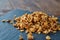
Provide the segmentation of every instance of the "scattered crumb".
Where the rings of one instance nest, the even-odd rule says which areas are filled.
[[[51,40],[51,37],[47,35],[46,38],[46,40]]]
[[[13,24],[13,21],[11,20],[10,24]]]
[[[5,18],[4,20],[3,18],[2,22],[6,22]]]
[[[2,20],[2,22],[6,22],[12,24],[13,24],[13,20],[4,20],[6,19]]]
[[[19,39],[19,40],[23,40],[22,34]]]
[[[53,33],[56,33],[58,31],[53,31]]]
[[[32,33],[28,33],[27,35],[27,39],[29,40],[33,40],[34,39]]]
[[[6,22],[10,23],[12,21],[10,20],[6,20]]]

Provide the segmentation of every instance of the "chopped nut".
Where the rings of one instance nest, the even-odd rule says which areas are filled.
[[[51,37],[47,35],[46,38],[46,40],[51,40]]]

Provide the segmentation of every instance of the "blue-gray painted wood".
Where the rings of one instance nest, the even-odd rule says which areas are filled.
[[[25,32],[21,32],[15,28],[14,28],[12,24],[7,23],[3,23],[0,21],[0,40],[19,40],[19,35],[22,35],[24,39],[25,40],[27,40],[27,34]],[[26,13],[30,13],[31,12],[27,11],[17,9],[15,10],[14,10],[5,15],[0,17],[0,20],[6,19],[13,19],[14,15],[20,16]],[[41,34],[34,34],[33,32],[34,40],[45,40],[45,36],[47,35]],[[52,34],[48,34],[51,36],[52,40],[60,40],[60,31],[59,31],[55,34],[57,35],[50,33]]]

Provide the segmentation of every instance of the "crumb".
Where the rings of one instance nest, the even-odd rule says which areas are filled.
[[[11,19],[10,24],[13,24],[13,20],[12,21]]]
[[[28,33],[27,36],[28,40],[33,40],[33,36],[32,33]]]
[[[56,33],[56,31],[53,31],[53,33]]]
[[[5,18],[4,20],[3,18],[2,22],[6,22]]]
[[[47,35],[46,38],[46,40],[51,40],[51,37]]]
[[[12,21],[10,20],[6,20],[6,22],[10,23]]]
[[[22,34],[19,39],[19,40],[23,40]]]

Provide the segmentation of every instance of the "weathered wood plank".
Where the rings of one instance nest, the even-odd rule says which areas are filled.
[[[25,10],[36,11],[42,10],[45,11],[49,11],[53,13],[54,15],[58,16],[59,15],[60,17],[60,4],[59,6],[60,2],[59,0],[9,0],[13,3],[11,4],[14,5],[14,8],[25,9]]]
[[[13,9],[11,5],[8,0],[0,0],[0,16],[6,14],[6,12],[7,12]]]
[[[16,9],[16,8],[25,10],[36,11],[40,11],[40,10],[44,11],[48,11],[57,16],[60,16],[60,1],[58,0],[0,0],[0,10],[3,10],[3,12],[7,12],[7,10],[9,10]]]

